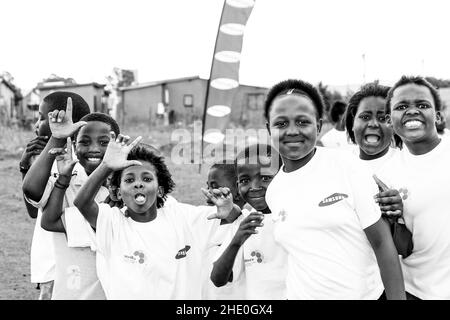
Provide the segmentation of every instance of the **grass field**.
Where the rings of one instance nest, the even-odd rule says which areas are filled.
[[[29,140],[35,136],[29,131],[0,128],[0,200],[2,205],[0,211],[0,284],[0,299],[37,299],[38,293],[34,285],[30,283],[30,249],[35,219],[31,219],[28,215],[23,202],[21,190],[21,175],[18,169],[18,165],[23,148]],[[199,174],[199,166],[195,164],[173,164],[169,156],[167,156],[166,161],[175,181],[176,185],[173,195],[177,200],[197,205],[204,204],[204,197],[199,188],[205,186],[208,166],[203,166]],[[165,155],[170,155],[170,149],[166,146],[170,141],[170,135],[164,130],[158,130],[150,132],[144,127],[137,126],[123,131],[132,136],[139,134],[143,136],[145,142],[161,147]]]

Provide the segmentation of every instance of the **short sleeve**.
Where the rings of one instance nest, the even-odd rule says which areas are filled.
[[[96,235],[89,223],[84,217],[79,210],[75,207],[66,207],[64,213],[64,217],[66,233],[67,237],[68,247],[90,247],[94,252],[96,249]]]
[[[99,209],[97,219],[95,237],[97,247],[97,251],[101,252],[102,254],[107,255],[110,251],[111,244],[113,235],[113,223],[115,214],[116,215],[121,211],[117,208],[112,208],[107,204],[101,203],[97,205]],[[118,213],[114,210],[120,211]]]
[[[207,219],[208,216],[216,212],[217,208],[214,206],[195,206],[178,202],[171,204],[177,206],[177,210],[179,210],[180,214],[183,214],[193,232],[193,234],[198,240],[200,244],[201,248],[205,248],[210,245],[210,243],[212,240],[212,234],[214,234],[220,225],[220,219]]]
[[[24,193],[24,196],[25,200],[32,205],[37,208],[43,209],[46,205],[48,200],[49,199],[54,186],[54,179],[50,178],[49,179],[46,184],[43,194],[41,198],[38,202],[34,201],[33,200],[28,198]]]
[[[381,217],[381,211],[378,205],[375,201],[374,197],[378,192],[378,188],[373,178],[368,169],[363,166],[359,161],[348,161],[349,172],[348,177],[353,196],[354,208],[359,220],[362,229],[365,229],[378,221]]]
[[[53,189],[55,181],[56,181],[58,175],[57,166],[56,160],[55,160],[52,165],[50,175],[48,179],[42,196],[41,199],[37,202],[30,199],[24,194],[24,199],[29,203],[35,207],[43,209],[46,205]]]

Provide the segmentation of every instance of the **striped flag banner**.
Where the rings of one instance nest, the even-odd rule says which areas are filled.
[[[202,125],[202,150],[201,155],[203,159],[204,143],[217,144],[223,142],[225,137],[224,133],[226,129],[233,111],[232,106],[233,99],[239,87],[239,70],[241,53],[244,33],[246,24],[254,6],[255,0],[225,0],[218,30],[215,46],[209,81],[207,87]]]

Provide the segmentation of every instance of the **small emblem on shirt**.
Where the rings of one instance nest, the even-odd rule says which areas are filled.
[[[403,200],[406,200],[408,197],[408,190],[405,188],[401,188],[398,190],[400,195]]]
[[[129,263],[133,263],[144,264],[146,260],[146,257],[143,251],[137,250],[131,255],[124,255],[124,260]]]
[[[81,287],[81,270],[79,266],[75,265],[71,265],[66,268],[67,275],[67,279],[66,286],[67,284],[67,289],[72,290],[79,290]]]
[[[336,203],[344,199],[344,198],[348,198],[348,195],[340,193],[335,193],[327,197],[318,204],[319,207],[322,207],[331,205]]]
[[[244,262],[248,264],[249,263],[254,263],[256,261],[258,263],[262,263],[264,258],[262,253],[256,250],[255,250],[250,253],[251,258],[247,259],[244,260]]]
[[[191,247],[188,245],[187,244],[184,248],[180,249],[175,257],[175,259],[180,259],[186,257],[187,253],[187,252]]]
[[[280,221],[284,222],[286,220],[287,214],[285,210],[283,209],[276,215],[274,214],[272,218],[273,222],[277,222]]]
[[[145,261],[145,256],[143,252],[141,251],[135,251],[133,255],[137,257],[138,261],[139,264],[143,264]]]

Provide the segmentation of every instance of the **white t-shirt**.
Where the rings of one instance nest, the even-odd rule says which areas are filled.
[[[346,131],[339,131],[334,128],[331,129],[331,130],[324,134],[320,140],[322,143],[324,147],[349,147],[351,146],[347,138],[347,136]]]
[[[245,289],[245,299],[252,300],[281,300],[286,299],[286,287],[285,283],[287,270],[286,266],[287,262],[287,256],[285,251],[280,245],[275,242],[273,231],[274,227],[273,214],[264,214],[263,227],[257,227],[258,233],[252,235],[246,240],[237,253],[233,267],[233,281],[225,286],[242,284]],[[253,208],[251,211],[244,209],[239,217],[232,224],[233,227],[228,230],[228,234],[215,259],[216,261],[226,249],[237,231],[242,221],[251,213],[256,212]]]
[[[399,151],[400,153],[400,150],[395,148],[389,148],[388,152],[384,155],[383,156],[376,159],[368,160],[363,160],[359,158],[359,148],[354,152],[357,157],[362,164],[368,169],[370,173],[378,175],[378,173],[383,171],[384,166],[390,161],[390,159],[394,158]]]
[[[377,222],[381,216],[381,211],[372,198],[379,191],[370,174],[350,153],[337,149],[317,147],[314,157],[303,167],[293,172],[287,173],[281,168],[269,186],[266,195],[266,200],[274,215],[278,215],[275,224],[275,239],[288,253],[288,266],[286,282],[288,299],[378,299],[383,291],[380,273],[374,252],[363,230]]]
[[[403,200],[404,210],[403,214],[406,226],[412,232],[414,248],[412,254],[406,258],[401,260],[402,269],[404,274],[405,286],[406,291],[422,299],[450,299],[450,221],[449,206],[447,202],[450,198],[450,191],[447,187],[450,181],[450,173],[448,166],[450,159],[450,140],[442,139],[440,143],[431,151],[423,155],[412,155],[405,146],[394,158],[387,162],[379,176],[389,186],[400,190],[402,194],[407,194],[407,198]]]
[[[215,229],[209,238],[209,242],[204,252],[203,261],[203,268],[202,268],[204,283],[202,290],[202,299],[209,300],[241,300],[245,299],[245,286],[244,288],[245,281],[239,281],[220,287],[216,287],[212,282],[210,278],[214,262],[217,258],[218,253],[223,246],[230,229],[234,229],[234,223],[230,223],[222,225]]]
[[[99,204],[96,233],[97,247],[97,272],[108,299],[201,299],[201,292],[203,283],[202,272],[202,256],[213,228],[217,228],[220,223],[219,219],[207,220],[206,217],[216,211],[216,207],[206,206],[197,207],[174,201],[157,210],[157,217],[150,222],[140,223],[124,215],[125,209],[111,208],[105,204]]]
[[[55,267],[54,284],[52,296],[52,300],[76,300],[80,299],[93,300],[104,300],[105,296],[97,276],[95,267],[96,263],[95,252],[91,250],[89,245],[81,247],[69,247],[68,244],[66,234],[57,232],[50,232],[53,239],[53,245],[55,257]],[[63,209],[73,207],[73,201],[77,193],[83,184],[87,181],[88,177],[83,167],[78,162],[74,167],[70,184],[65,193],[63,203]],[[48,181],[42,197],[39,202],[28,201],[38,208],[44,208],[46,205],[54,186],[58,175],[52,175]],[[66,219],[67,210],[61,217],[67,234],[73,233],[72,218]],[[98,202],[103,201],[109,194],[108,189],[102,186],[94,199]],[[81,215],[77,210],[69,210],[70,214]],[[87,223],[85,228],[91,228]],[[71,237],[77,237],[74,233]]]
[[[38,211],[35,223],[30,252],[30,267],[31,283],[42,283],[54,280],[55,274],[55,258],[53,240],[53,233],[45,230],[41,227],[42,209],[38,207]],[[57,171],[56,160],[51,167],[51,176],[57,175]],[[24,195],[26,201],[36,207],[37,203],[29,199]]]

